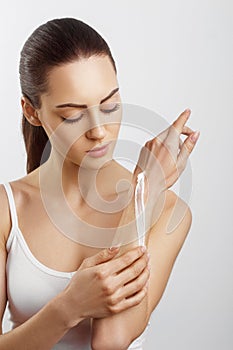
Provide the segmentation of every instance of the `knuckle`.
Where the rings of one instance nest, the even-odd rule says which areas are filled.
[[[100,268],[98,268],[95,272],[95,277],[100,280],[104,280],[106,278],[107,274],[106,270],[102,267]]]
[[[109,304],[114,307],[115,306],[117,305],[119,301],[119,297],[115,296],[111,296],[109,299]]]
[[[114,290],[114,288],[110,285],[109,284],[108,282],[107,284],[107,280],[104,284],[103,282],[102,289],[105,295],[109,296],[113,294]]]
[[[116,314],[120,312],[120,310],[119,306],[115,305],[108,305],[108,310],[111,314],[115,315],[113,314]]]
[[[108,305],[113,308],[116,308],[116,306],[119,302],[119,297],[112,295],[108,298]]]

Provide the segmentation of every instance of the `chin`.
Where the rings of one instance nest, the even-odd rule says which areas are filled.
[[[99,170],[108,166],[112,163],[113,159],[109,157],[107,159],[103,157],[103,158],[88,159],[87,161],[83,161],[80,165],[79,163],[80,168],[88,169],[93,170]]]

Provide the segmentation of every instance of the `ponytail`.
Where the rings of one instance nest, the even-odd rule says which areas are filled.
[[[27,154],[27,162],[26,167],[27,173],[30,173],[46,161],[48,160],[50,153],[51,149],[51,145],[47,135],[44,130],[42,126],[35,126],[31,125],[23,114],[22,121],[22,129],[24,141],[25,146]],[[43,155],[43,160],[42,158]]]

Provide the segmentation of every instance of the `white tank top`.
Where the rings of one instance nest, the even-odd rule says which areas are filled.
[[[8,198],[12,224],[11,230],[6,244],[6,248],[8,253],[6,268],[7,284],[7,291],[8,305],[12,329],[20,325],[30,318],[69,284],[71,278],[75,272],[63,272],[52,269],[46,266],[36,259],[30,250],[18,225],[17,213],[12,190],[9,182],[2,185],[4,185]],[[90,340],[91,334],[90,319],[85,319],[66,333],[64,337],[51,349],[53,350],[91,350]],[[149,324],[148,322],[146,329],[138,338],[133,341],[128,349],[133,350],[141,350]]]

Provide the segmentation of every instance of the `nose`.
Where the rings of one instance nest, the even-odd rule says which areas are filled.
[[[87,131],[86,134],[87,138],[92,139],[101,139],[105,138],[106,134],[105,126],[103,125],[99,125]]]
[[[106,130],[103,118],[101,118],[97,110],[93,108],[93,109],[89,111],[89,115],[90,127],[88,131],[86,133],[86,137],[90,139],[101,139],[105,138],[106,134]],[[91,127],[92,126],[94,127]]]

